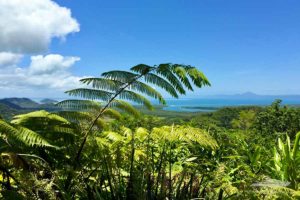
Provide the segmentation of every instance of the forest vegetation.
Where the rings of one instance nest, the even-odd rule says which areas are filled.
[[[154,98],[162,105],[166,104],[164,97],[154,88],[160,88],[175,98],[180,98],[185,92],[211,85],[203,73],[196,68],[188,65],[170,64],[162,64],[151,66],[141,64],[133,67],[128,71],[115,70],[103,73],[100,77],[85,78],[80,81],[87,86],[66,91],[72,98],[55,104],[59,109],[30,111],[0,117],[0,150],[0,171],[1,197],[5,199],[71,199],[136,200],[145,199],[149,200],[178,199],[296,199],[300,198],[300,151],[299,146],[300,132],[300,108],[283,106],[279,100],[266,107],[249,106],[224,108],[208,113],[179,114],[175,116],[172,112],[150,114],[154,108],[149,99]],[[11,112],[8,107],[2,106],[5,112]],[[140,105],[140,107],[133,106],[133,102]]]

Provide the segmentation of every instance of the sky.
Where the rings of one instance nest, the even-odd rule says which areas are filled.
[[[213,86],[197,90],[193,93],[188,93],[188,97],[196,97],[219,94],[236,94],[250,91],[259,94],[271,95],[294,94],[300,94],[300,86],[299,82],[300,68],[300,0],[253,0],[249,1],[231,0],[132,0],[125,1],[119,0],[104,1],[100,0],[91,0],[87,1],[79,0],[0,0],[0,97],[64,97],[64,91],[75,88],[80,87],[79,80],[84,77],[99,76],[103,72],[116,69],[127,70],[134,65],[142,63],[152,65],[163,63],[172,63],[187,64],[195,66],[205,74]]]

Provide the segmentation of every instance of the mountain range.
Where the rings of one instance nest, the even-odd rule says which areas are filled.
[[[50,99],[45,99],[41,100],[41,103],[36,102],[28,98],[2,98],[4,99],[0,99],[0,116],[1,116],[6,119],[10,119],[15,115],[24,113],[36,110],[45,110],[52,111],[59,110],[59,108],[54,105],[57,101]]]

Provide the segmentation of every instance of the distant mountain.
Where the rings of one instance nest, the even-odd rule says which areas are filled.
[[[0,103],[0,116],[4,118],[5,119],[11,119],[12,117],[13,116],[17,114],[20,114],[19,109],[15,109],[5,104]]]
[[[4,104],[10,107],[17,109],[24,108],[22,109],[36,108],[40,106],[40,104],[28,98],[3,98],[5,99],[0,99],[0,103]]]
[[[5,99],[0,99],[0,116],[4,117],[6,119],[10,119],[15,115],[19,114],[33,111],[38,110],[57,111],[61,109],[53,105],[57,102],[55,100],[47,99],[42,100],[40,104],[28,98],[3,98]]]
[[[42,100],[41,99],[40,103],[45,104],[54,104],[59,102],[57,101],[52,99],[46,98]]]

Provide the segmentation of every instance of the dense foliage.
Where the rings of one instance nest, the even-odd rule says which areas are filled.
[[[64,110],[59,112],[37,111],[15,116],[10,122],[0,118],[0,141],[1,145],[0,172],[1,196],[6,199],[195,199],[199,198],[210,199],[299,199],[300,157],[299,145],[300,135],[300,109],[282,106],[280,100],[267,107],[252,107],[223,108],[215,112],[193,115],[189,117],[166,118],[142,114],[126,100],[140,104],[149,109],[153,108],[148,98],[142,94],[158,100],[161,104],[165,104],[164,98],[153,86],[161,88],[176,98],[195,87],[199,88],[210,85],[205,76],[195,68],[187,65],[165,64],[150,66],[141,64],[131,68],[131,72],[123,71],[112,71],[104,73],[98,78],[86,78],[81,81],[88,86],[68,91],[66,93],[82,98],[63,101],[57,104]]]

